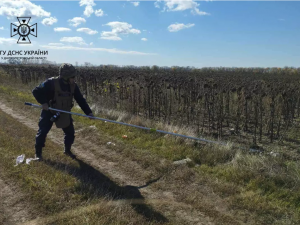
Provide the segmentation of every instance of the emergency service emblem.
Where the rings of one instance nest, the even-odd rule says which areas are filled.
[[[31,18],[32,17],[17,17],[18,21],[19,21],[19,25],[14,25],[16,24],[11,23],[11,30],[10,28],[11,33],[11,37],[14,37],[15,35],[19,35],[18,44],[31,44],[31,42],[28,36],[31,35],[35,37],[37,37],[37,23],[36,23],[31,26],[29,26],[29,22]]]

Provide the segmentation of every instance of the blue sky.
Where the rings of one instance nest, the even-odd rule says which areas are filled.
[[[0,0],[0,51],[19,50],[48,50],[48,60],[60,63],[65,62],[82,64],[88,62],[97,65],[103,64],[149,66],[155,65],[162,66],[225,67],[282,67],[287,66],[300,67],[300,2],[270,1],[199,1],[187,0],[179,2],[175,0],[147,1],[95,1],[91,0],[69,1],[22,1]],[[32,16],[29,26],[37,22],[38,30],[38,37],[28,36],[33,43],[29,45],[16,44],[18,37],[10,38],[10,22],[17,22],[16,16]],[[86,20],[76,26],[71,26],[69,19]],[[71,31],[54,31],[55,28],[67,28]]]

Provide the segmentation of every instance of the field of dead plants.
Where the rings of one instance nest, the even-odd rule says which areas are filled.
[[[116,110],[129,113],[131,115],[138,115],[146,119],[160,121],[179,126],[187,125],[197,135],[211,135],[217,138],[223,138],[231,134],[238,134],[243,133],[249,135],[250,144],[254,145],[266,138],[271,142],[275,140],[283,141],[289,138],[288,133],[294,125],[295,120],[299,119],[300,107],[299,83],[300,70],[295,68],[272,68],[268,69],[256,68],[207,68],[201,69],[144,67],[140,68],[104,67],[79,67],[77,82],[87,98],[107,109]],[[21,80],[26,84],[30,82],[39,82],[57,74],[58,68],[54,66],[28,66],[2,65],[3,70],[12,76]]]
[[[290,68],[251,69],[233,68],[208,68],[199,70],[178,68],[157,68],[79,67],[76,81],[94,111],[96,116],[193,136],[228,141],[228,146],[210,145],[104,122],[73,116],[76,131],[74,148],[80,159],[74,162],[63,156],[63,136],[62,131],[53,127],[48,136],[45,149],[45,162],[18,165],[14,167],[16,157],[22,153],[31,158],[34,154],[34,142],[40,110],[25,106],[24,102],[37,103],[30,91],[47,78],[57,76],[59,68],[52,66],[0,65],[0,169],[0,186],[1,190],[0,223],[55,224],[298,224],[300,214],[299,111],[300,69]],[[263,149],[262,154],[254,154],[238,149],[236,145]],[[193,161],[183,165],[176,165],[172,162],[189,157]],[[76,105],[72,111],[83,113]],[[123,139],[125,133],[129,138]]]

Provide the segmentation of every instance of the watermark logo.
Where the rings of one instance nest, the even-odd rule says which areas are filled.
[[[31,35],[35,37],[37,37],[37,23],[36,23],[31,26],[29,26],[29,22],[31,18],[32,17],[17,17],[19,24],[18,26],[12,23],[11,24],[11,30],[10,28],[11,33],[11,37],[14,37],[15,35],[19,35],[18,44],[31,44],[31,42],[28,36]]]

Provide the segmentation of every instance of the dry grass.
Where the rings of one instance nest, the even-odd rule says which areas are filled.
[[[113,148],[132,160],[137,162],[147,169],[152,167],[158,173],[162,172],[168,174],[164,181],[174,189],[178,188],[179,201],[191,204],[200,211],[216,218],[216,223],[223,224],[233,224],[234,216],[248,224],[298,224],[300,212],[300,196],[299,179],[300,169],[299,162],[291,158],[285,157],[283,147],[278,147],[275,151],[280,153],[278,158],[267,154],[250,154],[234,148],[230,142],[227,146],[205,145],[192,145],[192,142],[179,138],[170,137],[161,134],[109,123],[90,121],[80,117],[75,117],[76,126],[82,128],[87,137],[92,135],[94,143],[104,144],[108,141],[120,143],[118,149]],[[187,128],[180,128],[150,121],[143,121],[138,117],[134,117],[121,112],[100,110],[95,106],[94,111],[98,112],[97,116],[143,126],[154,127],[160,129],[194,136],[196,134]],[[6,85],[6,89],[1,85],[0,91],[7,99],[12,98],[23,101],[31,101],[32,97],[28,91],[21,92],[13,89],[10,85]],[[194,161],[187,167],[172,174],[165,165],[159,163],[164,160],[179,160],[188,157]],[[213,194],[206,197],[207,193],[216,193],[227,202],[226,210],[232,210],[231,214],[221,213],[215,209]],[[155,183],[157,189],[164,190],[167,188]],[[206,185],[206,192],[201,192],[201,185]],[[123,134],[128,135],[128,139],[122,139]],[[87,129],[93,125],[98,129]],[[73,111],[82,113],[79,108]],[[201,165],[194,168],[196,164]],[[184,188],[186,192],[181,193]],[[79,218],[75,217],[74,222]]]

